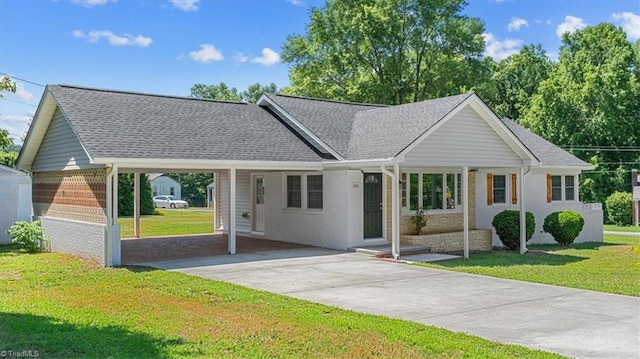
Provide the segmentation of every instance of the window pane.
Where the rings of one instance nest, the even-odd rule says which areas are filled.
[[[255,188],[256,194],[256,204],[264,204],[264,195],[265,191],[264,182],[264,178],[256,178],[256,190]]]
[[[308,175],[307,178],[307,184],[308,200],[307,207],[315,209],[323,209],[323,188],[322,175]]]
[[[575,200],[575,191],[574,180],[574,176],[565,176],[565,199],[566,201],[570,201]]]
[[[301,176],[287,176],[287,208],[301,208]]]
[[[401,207],[407,207],[407,182],[406,184],[407,179],[407,175],[406,173],[402,173],[401,180]]]
[[[419,175],[414,173],[413,173],[409,175],[410,181],[409,185],[410,191],[410,210],[416,210],[418,207],[419,192],[418,189]]]
[[[457,200],[457,205],[462,205],[462,178],[461,174],[457,174],[457,192],[456,196]]]
[[[496,203],[502,203],[500,204],[506,203],[506,175],[493,175],[493,202]]]
[[[423,208],[428,209],[442,209],[443,207],[443,174],[423,174]]]
[[[561,176],[552,176],[552,189],[552,201],[562,201],[562,180]]]
[[[447,209],[454,209],[456,206],[455,195],[456,197],[456,175],[454,174],[447,174],[446,189],[446,197]]]

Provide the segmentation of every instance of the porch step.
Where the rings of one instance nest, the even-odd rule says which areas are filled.
[[[387,258],[392,257],[392,249],[391,245],[381,245],[375,246],[357,247],[349,249],[358,253],[374,257],[383,258]],[[417,254],[429,253],[431,251],[428,247],[417,245],[400,245],[400,254],[403,256]]]

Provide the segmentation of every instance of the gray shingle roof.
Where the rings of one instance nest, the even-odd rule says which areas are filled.
[[[352,131],[352,126],[356,113],[377,108],[384,107],[384,105],[362,104],[358,103],[342,102],[320,99],[298,97],[273,94],[266,94],[270,99],[281,107],[305,127],[319,138],[336,152],[346,158]]]
[[[92,157],[129,158],[278,161],[321,161],[320,157],[293,133],[283,126],[280,121],[260,106],[252,104],[218,101],[83,88],[63,85],[47,86],[87,150]]]
[[[509,129],[531,152],[540,162],[541,165],[546,166],[571,166],[582,167],[589,166],[589,164],[576,157],[568,152],[543,138],[524,128],[511,119],[503,118],[502,121]]]
[[[379,159],[393,157],[397,155],[450,112],[472,95],[471,93],[453,96],[419,102],[359,112],[356,115],[352,130],[348,153],[348,159],[356,160],[361,159]]]

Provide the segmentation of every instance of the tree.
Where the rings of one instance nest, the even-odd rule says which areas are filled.
[[[0,81],[0,99],[2,96],[2,92],[7,91],[12,93],[16,93],[16,83],[8,76],[4,76]],[[8,131],[4,129],[0,129],[0,149],[3,149],[13,144],[13,141],[9,135]]]
[[[283,47],[282,61],[290,65],[289,73],[291,85],[285,92],[316,97],[374,103],[399,104],[459,93],[463,90],[470,89],[487,80],[479,77],[482,73],[482,54],[485,46],[483,36],[484,26],[480,19],[465,16],[460,13],[467,4],[464,0],[334,0],[325,2],[324,7],[312,9],[310,22],[305,35],[290,35]]]
[[[118,179],[118,211],[120,216],[132,216],[134,212],[134,183],[133,174],[129,173],[130,174],[119,174]],[[140,211],[141,215],[150,215],[154,214],[155,210],[152,195],[151,185],[147,175],[145,174],[140,174]]]
[[[210,99],[233,101],[241,101],[254,104],[263,93],[274,93],[278,91],[277,86],[273,83],[264,86],[258,83],[249,86],[246,90],[241,93],[234,87],[230,87],[223,82],[221,82],[217,85],[194,84],[191,89],[191,97]]]
[[[181,191],[183,199],[187,200],[191,206],[207,206],[207,187],[213,180],[213,174],[209,173],[169,173],[168,176],[178,181],[181,185]]]
[[[519,52],[504,59],[495,65],[495,70],[489,83],[493,87],[491,92],[486,95],[480,91],[481,95],[499,117],[507,117],[516,121],[520,119],[523,110],[529,107],[531,99],[536,92],[540,83],[548,78],[555,66],[554,62],[549,59],[545,51],[540,44],[524,46]]]
[[[630,183],[628,170],[633,166],[640,165],[640,151],[633,151],[640,143],[640,89],[637,54],[632,43],[628,41],[623,30],[611,24],[603,23],[596,26],[587,27],[572,34],[563,34],[559,63],[548,79],[542,82],[520,121],[527,128],[556,144],[570,149],[575,155],[596,166],[596,171],[582,176],[581,195],[583,200],[602,202],[621,185]],[[633,148],[628,152],[624,147]]]

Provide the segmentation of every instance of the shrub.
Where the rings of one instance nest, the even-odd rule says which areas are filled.
[[[12,224],[6,232],[12,237],[12,242],[19,244],[20,248],[30,253],[42,252],[45,240],[43,236],[43,229],[40,225],[40,220],[32,222],[22,221],[18,221]]]
[[[606,205],[607,215],[609,223],[615,224],[621,226],[631,224],[632,216],[632,195],[628,192],[615,192],[606,199]]]
[[[504,210],[496,215],[492,221],[492,225],[495,229],[500,240],[505,247],[509,249],[514,249],[519,248],[520,244],[520,212],[515,210]],[[526,240],[528,241],[532,237],[535,230],[535,216],[530,212],[526,212]]]
[[[545,218],[543,226],[544,232],[551,234],[556,242],[564,246],[570,245],[580,233],[584,226],[584,219],[580,213],[575,211],[560,211],[558,212],[554,212],[550,214]]]
[[[414,225],[415,233],[417,235],[419,235],[424,227],[426,226],[427,222],[427,211],[421,208],[418,208],[415,213],[411,218],[412,221]]]

